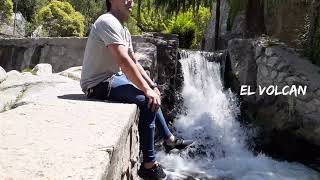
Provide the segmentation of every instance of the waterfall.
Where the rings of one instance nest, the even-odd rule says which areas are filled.
[[[230,90],[224,90],[220,72],[220,64],[207,61],[201,53],[182,50],[181,53],[181,61],[184,77],[184,85],[182,94],[186,111],[177,118],[174,125],[177,130],[177,134],[183,138],[195,140],[194,144],[184,151],[167,154],[161,151],[157,153],[157,157],[164,167],[169,179],[175,180],[188,179],[195,179],[258,180],[319,180],[320,176],[317,172],[304,166],[303,164],[277,161],[261,153],[256,156],[247,145],[248,139],[254,131],[241,126],[237,119],[240,115],[240,111],[237,98]]]

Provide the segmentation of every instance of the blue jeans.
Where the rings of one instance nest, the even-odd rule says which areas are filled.
[[[134,86],[131,81],[129,81],[125,75],[115,75],[111,83],[111,88],[110,95],[108,100],[124,103],[132,103],[137,104],[140,109],[139,129],[140,139],[140,144],[143,154],[143,162],[151,162],[155,161],[154,141],[155,131],[155,125],[159,130],[160,134],[162,135],[164,139],[168,139],[172,134],[168,128],[164,117],[160,108],[157,112],[152,112],[147,106],[148,102],[148,98],[144,95],[143,91],[142,91]]]

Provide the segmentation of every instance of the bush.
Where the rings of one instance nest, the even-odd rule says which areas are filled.
[[[149,32],[162,32],[167,30],[167,26],[165,20],[165,19],[162,14],[163,13],[157,12],[155,8],[149,8],[151,9],[145,8],[144,7],[141,13],[141,20],[140,25],[144,31]]]
[[[200,6],[198,11],[196,12],[191,11],[193,10],[186,11],[188,12],[178,14],[177,18],[173,20],[169,23],[169,33],[179,34],[179,41],[180,47],[187,48],[198,48],[200,47],[200,43],[204,37],[204,34],[210,21],[211,15],[210,9],[205,7]]]
[[[194,20],[196,24],[196,28],[195,37],[192,43],[192,47],[195,48],[200,47],[200,42],[203,40],[205,32],[206,31],[211,18],[211,13],[209,8],[201,7],[200,7],[198,11],[195,15],[195,16]]]
[[[179,46],[183,48],[190,48],[192,44],[192,42],[195,36],[196,29],[196,25],[193,18],[193,14],[191,11],[187,11],[189,12],[179,14],[176,19],[172,20],[169,24],[169,32],[174,34],[178,34],[179,36]]]
[[[40,9],[36,16],[37,23],[38,25],[42,25],[47,32],[49,36],[56,37],[56,36],[61,37],[75,36],[82,37],[84,34],[84,18],[82,14],[76,11],[75,10],[70,3],[66,2],[62,2],[55,0],[53,0],[50,4]]]
[[[137,22],[135,18],[132,16],[130,16],[130,18],[128,22],[127,21],[126,25],[128,29],[132,36],[133,35],[140,35],[142,34],[142,30],[137,26]]]
[[[61,0],[59,1],[64,1],[68,2],[78,11],[85,17],[84,23],[85,27],[84,26],[85,34],[89,35],[91,28],[91,26],[95,21],[101,14],[105,13],[106,8],[105,5],[105,1],[103,0]]]
[[[0,10],[0,21],[8,24],[11,24],[13,19],[13,4],[12,0],[0,0],[0,5],[1,3]]]

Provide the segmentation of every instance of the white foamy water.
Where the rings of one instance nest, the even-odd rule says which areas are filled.
[[[240,112],[236,98],[230,90],[226,91],[223,88],[220,76],[220,69],[219,64],[206,61],[199,52],[191,52],[181,51],[182,57],[181,61],[184,75],[184,86],[182,94],[184,99],[184,104],[187,109],[185,114],[178,117],[175,122],[175,126],[178,132],[178,135],[184,138],[195,140],[195,142],[190,148],[178,153],[165,154],[164,152],[158,152],[157,157],[166,169],[168,179],[199,179],[230,180],[320,180],[319,173],[298,163],[279,162],[263,154],[255,155],[249,149],[246,145],[246,140],[249,136],[248,130],[240,126],[240,124],[236,119]]]

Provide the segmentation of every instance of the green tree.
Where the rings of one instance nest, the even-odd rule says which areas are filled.
[[[196,29],[196,25],[194,21],[192,12],[185,12],[187,13],[182,13],[178,15],[176,19],[172,20],[169,25],[169,33],[178,34],[179,36],[179,46],[185,48],[190,48],[192,44],[193,39],[195,36]]]
[[[198,10],[200,6],[203,6],[211,8],[212,5],[215,0],[154,0],[154,5],[155,3],[156,7],[161,7],[165,9],[169,14],[175,14],[176,16],[178,15],[180,11],[184,12],[189,9],[193,9],[194,12]]]
[[[70,36],[83,36],[84,32],[84,19],[83,15],[79,12],[75,11],[75,10],[70,3],[66,2],[62,2],[55,0],[53,0],[50,4],[40,9],[38,14],[36,16],[37,22],[38,24],[43,26],[43,28],[47,31],[49,36],[67,37]]]
[[[17,10],[21,12],[25,19],[30,22],[33,21],[34,15],[35,13],[39,11],[39,9],[49,4],[49,0],[19,0],[17,4],[15,3],[14,2],[14,7],[18,5]]]
[[[12,0],[0,0],[0,5],[1,3],[0,10],[0,21],[8,24],[11,24],[13,19],[12,17],[13,13],[13,4]]]
[[[105,12],[106,8],[105,4],[105,0],[61,0],[64,1],[69,2],[73,7],[83,15],[85,19],[84,23],[85,27],[84,31],[87,35],[90,32],[91,26],[98,17]]]
[[[200,42],[203,40],[205,32],[206,31],[211,18],[211,14],[210,9],[202,6],[200,6],[198,12],[195,13],[194,17],[194,21],[196,25],[195,37],[193,41],[192,46],[193,48],[200,47]]]

